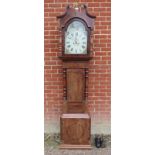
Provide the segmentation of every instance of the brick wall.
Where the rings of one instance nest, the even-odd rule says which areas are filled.
[[[92,133],[99,133],[110,134],[110,122],[111,86],[111,0],[79,0],[78,2],[81,4],[86,4],[88,7],[88,12],[93,15],[97,17],[95,21],[93,44],[93,58],[90,62],[89,76],[88,101],[88,105],[92,120]],[[62,112],[63,96],[62,61],[57,57],[61,55],[60,49],[59,51],[60,41],[59,22],[56,18],[56,16],[63,14],[67,5],[67,4],[71,4],[74,2],[71,0],[45,0],[44,6],[45,18],[45,33],[44,31],[45,38],[44,51],[45,67],[44,65],[45,77],[45,103],[45,132],[59,132],[59,121],[61,110]]]

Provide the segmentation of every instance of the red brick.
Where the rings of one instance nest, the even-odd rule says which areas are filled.
[[[92,117],[94,121],[106,120],[110,120],[111,88],[111,0],[81,0],[78,2],[88,5],[88,9],[89,13],[97,16],[93,33],[94,34],[93,39],[93,58],[90,62],[89,77],[88,81],[89,85],[88,90],[88,108]],[[45,121],[49,122],[53,119],[58,121],[58,115],[60,115],[62,109],[63,99],[63,89],[62,66],[62,61],[57,57],[61,55],[60,47],[61,47],[60,41],[59,22],[56,17],[64,12],[68,3],[73,3],[73,0],[45,0],[44,9],[44,25],[45,29],[44,34],[45,41],[44,42],[44,59],[45,63],[44,69],[45,73],[44,77],[45,83],[44,81],[45,95]]]

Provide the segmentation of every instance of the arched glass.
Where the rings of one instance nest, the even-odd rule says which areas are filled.
[[[74,22],[70,23],[68,27],[66,32],[65,33],[65,54],[87,54],[87,34],[88,34],[83,23],[78,21],[72,21]]]

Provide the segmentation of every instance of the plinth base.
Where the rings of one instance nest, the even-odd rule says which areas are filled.
[[[90,145],[74,145],[66,144],[62,144],[58,147],[61,149],[92,149],[92,146]]]
[[[83,148],[90,149],[91,147],[90,143],[91,139],[90,133],[91,121],[90,116],[87,114],[82,114],[78,113],[80,114],[62,114],[60,119],[61,121],[60,125],[61,127],[61,140],[62,146],[61,144],[60,148]]]

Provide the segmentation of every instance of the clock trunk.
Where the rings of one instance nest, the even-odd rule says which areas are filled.
[[[67,69],[67,101],[70,102],[82,102],[84,99],[85,82],[84,73],[84,69]]]

